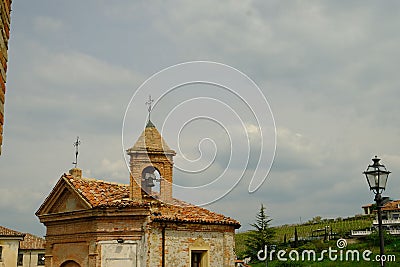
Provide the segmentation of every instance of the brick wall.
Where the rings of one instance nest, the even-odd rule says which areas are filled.
[[[133,211],[129,212],[111,209],[101,214],[94,214],[70,220],[68,215],[56,215],[46,223],[47,228],[46,239],[46,267],[57,267],[69,260],[75,261],[82,267],[103,266],[108,257],[113,259],[128,260],[136,263],[140,266],[162,267],[162,228],[165,227],[165,266],[183,267],[190,266],[191,250],[207,250],[208,266],[234,267],[234,226],[184,223],[175,223],[171,222],[162,224],[156,222],[148,223],[148,217],[132,215]],[[117,239],[122,239],[124,243],[118,243]],[[105,253],[105,249],[112,250]],[[126,255],[131,255],[129,259]]]
[[[160,187],[160,193],[161,199],[165,202],[170,202],[172,199],[172,192],[173,160],[171,155],[166,155],[162,152],[158,153],[129,153],[130,157],[130,169],[131,173],[130,178],[130,198],[132,199],[141,200],[142,198],[141,179],[143,170],[147,167],[152,166],[158,170],[163,179],[162,179]]]
[[[0,36],[0,153],[1,155],[2,136],[3,132],[4,118],[4,109],[6,86],[5,88],[8,56],[7,52],[8,48],[8,44],[10,29],[10,22],[11,4],[12,0],[1,0],[0,13],[0,25],[1,29]]]
[[[125,245],[129,244],[138,251],[137,262],[144,261],[140,257],[140,252],[143,246],[143,227],[148,217],[131,210],[106,209],[103,211],[85,211],[72,213],[58,214],[47,217],[45,224],[47,229],[46,236],[46,256],[45,267],[58,267],[63,263],[69,260],[76,262],[82,267],[86,267],[103,266],[101,257],[103,246],[110,246],[114,244],[115,249],[119,250],[117,239],[124,239]]]

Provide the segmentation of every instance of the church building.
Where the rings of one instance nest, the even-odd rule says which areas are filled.
[[[75,167],[67,173],[63,174],[36,214],[46,227],[45,267],[198,267],[231,267],[235,265],[234,241],[235,229],[240,228],[240,223],[233,219],[197,206],[173,198],[172,186],[173,182],[173,158],[176,153],[166,143],[150,120],[135,144],[127,150],[130,160],[130,184],[120,184],[82,177],[82,171]],[[156,183],[160,183],[159,192],[151,191]]]

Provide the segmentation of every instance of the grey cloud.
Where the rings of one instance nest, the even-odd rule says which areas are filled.
[[[251,1],[229,2],[203,1],[199,2],[171,1],[167,3],[152,3],[121,1],[110,6],[107,1],[86,1],[77,6],[71,2],[41,0],[33,2],[14,2],[13,9],[7,87],[3,152],[0,158],[0,176],[5,189],[15,190],[15,182],[33,188],[32,194],[22,195],[14,208],[0,206],[0,212],[11,214],[3,224],[39,234],[44,231],[33,215],[36,208],[30,205],[21,209],[21,203],[40,203],[39,195],[44,198],[60,175],[69,169],[74,156],[72,144],[77,134],[82,138],[81,166],[85,173],[96,178],[128,183],[130,177],[124,173],[121,139],[122,118],[126,106],[135,89],[150,75],[170,65],[195,59],[219,61],[233,66],[244,72],[257,83],[270,102],[278,129],[278,143],[276,159],[269,176],[261,188],[254,194],[247,194],[248,175],[230,194],[208,207],[241,220],[245,227],[254,217],[261,202],[266,204],[275,224],[297,222],[301,216],[303,221],[317,215],[342,217],[361,212],[360,206],[373,200],[361,173],[376,152],[392,172],[386,194],[398,199],[396,172],[400,172],[398,147],[399,121],[397,117],[400,79],[397,73],[400,60],[398,50],[400,39],[396,33],[400,22],[398,18],[399,2],[391,1],[378,4],[372,1],[354,2]],[[144,104],[135,106],[126,143],[133,144],[143,128],[146,112]],[[217,163],[207,179],[218,173],[229,155],[229,149],[222,148]],[[193,152],[189,133],[184,149]],[[162,125],[163,117],[154,113],[156,125]],[[240,152],[246,147],[242,143],[233,148]],[[191,94],[180,94],[179,100],[190,98]],[[177,181],[185,178],[176,172]],[[165,133],[168,144],[172,137]],[[262,161],[260,168],[267,168]],[[232,174],[239,174],[233,167]]]

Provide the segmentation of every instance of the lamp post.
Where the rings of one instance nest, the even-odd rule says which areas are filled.
[[[368,166],[367,170],[363,172],[365,174],[368,184],[370,188],[375,194],[375,200],[377,205],[378,219],[378,224],[380,243],[380,248],[381,266],[384,266],[383,256],[384,254],[384,241],[382,225],[382,216],[381,212],[382,206],[382,198],[381,193],[385,190],[388,177],[390,173],[383,164],[380,164],[380,159],[376,156],[372,160],[373,164]]]

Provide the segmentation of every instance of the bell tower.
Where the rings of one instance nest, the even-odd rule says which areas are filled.
[[[127,149],[127,153],[130,157],[129,166],[130,164],[130,198],[134,200],[140,201],[147,195],[151,195],[151,189],[154,185],[155,182],[160,182],[160,200],[167,202],[172,201],[172,187],[173,165],[173,158],[176,154],[175,150],[170,149],[150,119],[149,120],[144,130],[132,148]],[[156,170],[160,174],[160,178],[156,178],[155,174]]]

